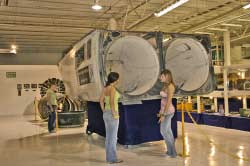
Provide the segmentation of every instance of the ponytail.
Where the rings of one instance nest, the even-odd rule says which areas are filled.
[[[106,83],[105,87],[109,86],[111,84],[119,79],[119,74],[116,72],[113,72],[109,73],[107,82]]]
[[[107,81],[105,87],[109,86],[111,83],[110,81]]]

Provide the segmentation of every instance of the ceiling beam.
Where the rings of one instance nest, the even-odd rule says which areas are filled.
[[[27,7],[23,9],[24,8],[18,7],[8,7],[2,6],[0,12],[2,14],[7,13],[11,15],[38,15],[46,17],[46,16],[49,17],[49,16],[52,18],[70,18],[74,19],[78,18],[79,19],[84,18],[94,20],[94,19],[98,17],[96,17],[96,12],[93,13],[89,12],[68,12],[57,10],[51,10],[51,11],[39,9],[35,9],[29,8]],[[109,19],[109,16],[103,16],[103,19]]]
[[[56,40],[42,40],[26,39],[8,39],[8,41],[5,40],[7,39],[1,40],[0,38],[0,42],[3,43],[17,43],[15,44],[24,43],[53,43],[68,44],[72,44],[76,42],[77,41],[79,40],[68,41]]]
[[[1,12],[0,10],[0,20],[11,20],[15,19],[17,20],[24,19],[22,20],[32,19],[42,21],[58,21],[58,22],[62,21],[66,21],[77,22],[82,23],[88,21],[89,23],[92,19],[94,22],[94,18],[91,16],[82,16],[78,18],[76,17],[68,17],[70,16],[64,17],[58,17],[58,18],[54,16],[48,15],[33,14],[27,13],[21,13],[5,12]],[[107,19],[103,19],[102,17],[101,21],[107,21]]]
[[[79,0],[69,0],[71,1],[65,0],[67,1],[63,0],[38,0],[40,1],[36,0],[22,0],[22,1],[18,3],[21,4],[31,4],[29,5],[36,4],[46,6],[50,5],[53,6],[60,6],[65,7],[65,6],[67,7],[71,5],[74,5],[76,7],[82,6],[85,7],[89,7],[89,9],[94,2],[92,1],[94,0],[83,0],[85,1]],[[107,1],[103,1],[101,6],[108,7],[108,4],[104,2],[108,2]],[[18,0],[11,0],[14,1],[20,1]]]
[[[240,12],[238,11],[242,9],[242,7],[240,4],[239,6],[229,11],[225,12],[224,13],[217,16],[203,21],[189,27],[181,30],[180,32],[195,31],[199,31],[209,27],[229,21],[242,17],[246,15],[249,15],[249,13],[234,17],[233,16],[229,18],[225,18],[225,17],[230,15],[230,14],[232,15]]]
[[[24,36],[37,37],[35,36],[44,37],[67,37],[75,39],[79,38],[85,35],[88,32],[82,33],[69,33],[59,32],[61,33],[55,32],[34,32],[22,31],[8,30],[10,31],[2,30],[0,28],[0,36],[1,34],[0,38],[2,36]]]
[[[181,6],[182,7],[178,8],[170,13],[169,14],[168,16],[172,16],[170,15],[172,14],[176,15],[174,14],[179,11],[181,15],[182,18],[179,19],[178,22],[186,21],[190,19],[194,19],[198,17],[200,17],[205,14],[209,13],[214,12],[215,9],[217,8],[221,8],[226,6],[227,5],[232,3],[233,2],[228,3],[224,2],[220,5],[218,5],[214,7],[210,7],[209,9],[206,9],[206,11],[198,12],[198,13],[196,12],[190,16],[187,17],[186,14],[187,16],[186,12],[181,12],[186,8],[190,8],[185,5]],[[153,16],[154,18],[154,12],[153,12],[149,14],[143,18],[138,20],[135,22],[129,25],[127,28],[128,29],[135,28],[133,27],[137,26],[142,23],[152,18]],[[168,4],[170,3],[163,3],[165,4],[161,7],[162,9],[170,5]],[[162,16],[164,17],[160,18],[161,19],[167,16]],[[195,17],[192,16],[196,15],[195,16]],[[183,17],[184,15],[184,19]],[[174,20],[176,20],[175,18]]]
[[[0,22],[0,33],[3,32],[10,32],[15,31],[13,32],[19,31],[17,32],[22,32],[26,33],[27,32],[34,33],[38,34],[37,33],[41,34],[44,33],[44,34],[46,33],[51,34],[49,33],[60,34],[66,34],[79,35],[84,34],[89,32],[94,29],[89,29],[87,28],[82,30],[68,29],[53,28],[49,27],[43,27],[35,28],[32,26],[24,26],[20,25],[4,24],[2,26]]]
[[[53,36],[37,35],[18,35],[12,34],[4,35],[0,33],[0,39],[27,39],[42,40],[52,40],[50,39],[54,40],[52,39],[61,40],[65,40],[72,41],[77,40],[81,38],[81,36],[75,37],[67,36],[69,37],[65,36],[67,37],[63,36]]]
[[[71,29],[80,30],[91,29],[95,29],[99,27],[89,26],[74,26],[70,25],[50,24],[40,23],[24,22],[2,22],[1,21],[0,26],[12,25],[13,27],[14,25],[17,26],[29,26],[31,28],[37,27],[42,28],[56,28],[56,29],[60,28]],[[99,28],[101,28],[100,26]]]
[[[231,39],[231,42],[236,42],[240,40],[247,39],[245,38],[250,38],[250,33],[246,33],[246,34],[239,36],[241,37],[236,37]]]
[[[14,43],[18,46],[19,47],[23,45],[31,45],[29,46],[34,45],[40,45],[38,46],[42,45],[46,45],[50,47],[54,45],[63,46],[65,46],[64,49],[68,46],[72,45],[74,43],[68,43],[64,42],[66,43],[51,42],[46,42],[48,43],[44,42],[39,42],[25,41],[23,41],[21,42]],[[0,41],[0,44],[6,45],[10,45],[9,46],[13,44],[13,43],[8,43],[4,41],[5,42]]]

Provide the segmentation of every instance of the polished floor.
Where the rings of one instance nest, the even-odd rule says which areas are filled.
[[[35,122],[31,116],[23,117],[0,117],[0,165],[3,166],[86,166],[103,166],[110,165],[105,163],[104,138],[95,134],[88,136],[84,133],[84,128],[60,129],[58,133],[48,134],[46,129],[47,125],[46,122]],[[164,165],[173,166],[250,166],[250,132],[246,132],[221,128],[206,126],[201,126],[202,132],[196,128],[193,124],[185,124],[187,152],[189,156],[185,158],[179,157],[174,159],[166,157],[164,154],[165,149],[163,141],[153,142],[143,144],[127,148],[118,144],[118,154],[125,162],[117,165],[126,166],[160,166]],[[179,137],[176,142],[177,152],[182,153],[181,125],[178,123],[179,131]]]

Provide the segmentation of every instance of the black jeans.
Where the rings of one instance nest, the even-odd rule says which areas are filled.
[[[51,113],[49,114],[48,125],[48,130],[49,132],[53,131],[55,127],[56,114],[55,110],[56,112],[57,106],[55,105],[53,105],[49,108],[51,109]]]

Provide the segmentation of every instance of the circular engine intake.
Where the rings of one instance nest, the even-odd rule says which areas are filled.
[[[160,69],[158,56],[155,49],[153,47],[148,41],[140,37],[134,36],[127,36],[116,39],[112,42],[107,49],[105,53],[105,57],[104,62],[106,73],[113,71],[120,73],[120,81],[117,87],[120,92],[126,95],[133,96],[141,95],[145,93],[151,89],[157,81]]]

